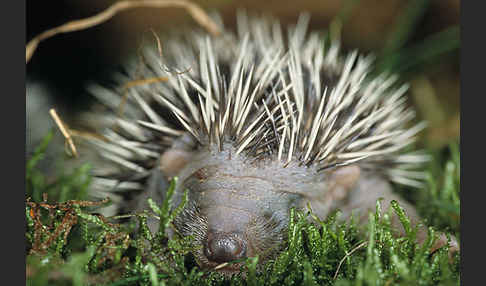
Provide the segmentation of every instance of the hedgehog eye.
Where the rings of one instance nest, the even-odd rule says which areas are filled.
[[[267,211],[262,214],[264,215],[262,215],[265,221],[271,221],[273,218],[273,213],[269,211]]]

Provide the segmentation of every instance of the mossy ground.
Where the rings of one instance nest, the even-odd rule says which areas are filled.
[[[119,224],[120,219],[103,217],[95,214],[97,209],[108,203],[84,201],[89,185],[89,166],[84,166],[48,184],[35,165],[42,157],[49,140],[49,135],[27,164],[26,180],[27,184],[26,197],[27,285],[242,285],[455,285],[460,285],[459,254],[449,259],[447,246],[433,253],[428,252],[433,241],[429,240],[422,246],[417,245],[413,229],[407,228],[407,236],[398,238],[394,236],[395,230],[390,226],[389,215],[378,216],[380,205],[377,201],[377,212],[369,216],[367,236],[360,235],[353,221],[342,223],[336,221],[338,212],[321,222],[311,214],[292,210],[292,218],[288,230],[289,239],[285,249],[276,259],[265,264],[261,272],[256,269],[257,258],[246,259],[247,277],[234,276],[230,279],[198,268],[190,253],[191,247],[190,238],[168,239],[163,230],[171,226],[171,221],[182,206],[170,211],[170,198],[160,206],[152,204],[152,210],[134,215],[140,227],[130,224]],[[454,234],[459,238],[459,148],[455,144],[436,154],[428,170],[429,177],[427,186],[423,190],[409,191],[408,198],[415,202],[430,228],[432,234],[439,230],[444,230]],[[162,231],[152,234],[146,226],[146,219],[149,215],[160,217]],[[403,224],[407,226],[408,218],[402,214],[399,206],[395,205],[393,211],[400,215]],[[308,216],[316,220],[317,226],[308,222]],[[173,192],[173,184],[169,189],[169,193]]]

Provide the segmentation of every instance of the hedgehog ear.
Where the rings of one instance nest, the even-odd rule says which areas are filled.
[[[171,178],[177,175],[186,165],[189,162],[192,155],[192,152],[185,150],[173,148],[170,148],[163,153],[160,159],[159,168],[167,178]]]
[[[349,165],[337,168],[326,174],[327,179],[321,183],[317,190],[313,194],[313,195],[303,202],[305,210],[307,208],[307,204],[309,203],[314,214],[316,214],[319,218],[323,219],[332,211],[334,207],[341,205],[339,201],[344,201],[348,196],[351,190],[353,190],[359,180],[361,173],[361,168],[357,165]]]
[[[355,186],[357,182],[360,177],[361,171],[360,167],[357,165],[346,165],[348,166],[339,167],[333,171],[330,175],[330,179],[332,184],[335,190],[333,192],[340,188],[349,191]]]
[[[164,174],[167,178],[171,178],[179,173],[186,165],[192,158],[194,149],[196,145],[196,141],[189,133],[184,133],[184,134],[175,139],[171,147],[164,152],[161,156],[159,162],[159,168]]]

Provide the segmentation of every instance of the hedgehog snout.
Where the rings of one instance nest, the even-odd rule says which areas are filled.
[[[209,261],[219,263],[229,262],[243,258],[245,258],[247,253],[247,244],[245,240],[239,235],[234,233],[216,233],[207,239],[204,246],[204,254]]]

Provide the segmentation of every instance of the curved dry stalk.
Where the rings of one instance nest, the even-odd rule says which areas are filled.
[[[67,33],[86,29],[100,24],[110,19],[118,13],[127,9],[148,7],[157,8],[173,7],[184,8],[193,18],[197,22],[206,29],[213,35],[218,35],[221,33],[220,29],[210,17],[205,13],[203,9],[194,3],[184,0],[147,0],[131,1],[127,0],[125,1],[121,1],[114,4],[103,11],[93,16],[78,20],[71,21],[57,27],[47,30],[33,38],[26,46],[26,64],[29,62],[37,47],[40,42],[61,33]]]
[[[62,133],[66,140],[66,144],[68,144],[70,149],[72,153],[75,157],[78,157],[78,154],[76,148],[72,139],[71,134],[69,130],[62,121],[58,115],[55,109],[50,109],[49,112],[51,116]]]
[[[348,257],[357,250],[364,246],[369,242],[366,241],[361,243],[344,256],[341,260],[337,268],[333,278],[334,280],[336,279],[341,266],[345,259]]]

